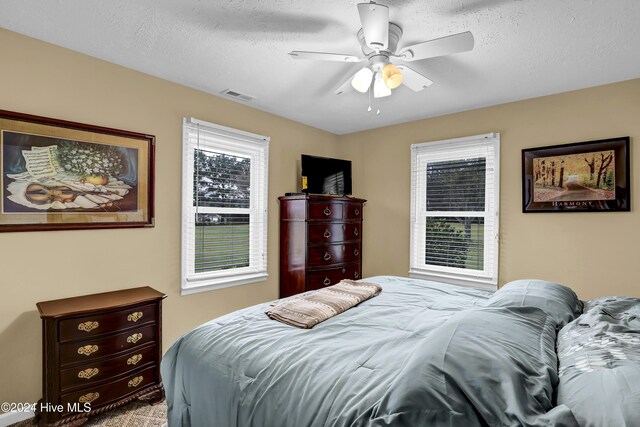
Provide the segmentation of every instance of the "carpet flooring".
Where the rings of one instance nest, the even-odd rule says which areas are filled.
[[[105,413],[91,417],[83,427],[159,427],[167,425],[167,409],[166,402],[161,402],[155,405],[151,405],[141,402],[135,401],[128,404]],[[34,418],[13,424],[8,427],[25,427],[36,426],[35,419]]]

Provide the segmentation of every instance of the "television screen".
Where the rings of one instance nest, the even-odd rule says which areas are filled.
[[[311,194],[346,195],[351,195],[352,189],[351,161],[346,160],[313,156],[303,154],[301,157],[302,174],[302,191]]]

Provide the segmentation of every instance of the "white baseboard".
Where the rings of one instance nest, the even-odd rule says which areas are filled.
[[[29,411],[27,412],[11,412],[0,414],[0,427],[5,427],[10,425],[21,421],[26,420],[35,416],[34,412]]]

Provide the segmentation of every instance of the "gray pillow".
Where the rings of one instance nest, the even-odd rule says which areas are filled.
[[[552,282],[541,280],[517,280],[508,283],[502,287],[491,296],[488,301],[487,306],[502,307],[519,307],[530,306],[539,308],[549,315],[556,323],[557,330],[570,322],[582,313],[583,308],[583,304],[572,290],[565,286]]]

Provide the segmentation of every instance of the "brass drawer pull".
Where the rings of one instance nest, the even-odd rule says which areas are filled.
[[[79,401],[81,403],[89,403],[94,401],[100,397],[100,394],[97,392],[93,393],[88,393],[84,395],[80,396]]]
[[[137,376],[128,382],[128,387],[137,387],[143,380],[143,376]]]
[[[331,284],[331,280],[327,277],[326,276],[323,282],[324,287],[325,286],[329,286]]]
[[[77,353],[83,355],[88,356],[97,351],[98,351],[99,347],[96,345],[85,345],[87,346],[80,347],[78,348]]]
[[[355,228],[354,231],[354,235],[357,236],[358,236],[359,233],[357,228]]]
[[[87,380],[92,377],[95,377],[101,371],[97,368],[90,368],[82,371],[78,372],[78,378],[83,378]]]
[[[327,207],[326,207],[323,212],[325,216],[327,216],[331,215],[331,210]]]
[[[326,251],[323,257],[323,258],[325,261],[329,261],[331,258],[331,254],[327,252]]]
[[[324,236],[326,238],[330,238],[331,236],[331,232],[327,229],[326,231],[325,229]]]
[[[354,278],[358,279],[359,277],[359,273],[357,272],[354,273]]]
[[[141,359],[142,361],[142,355],[140,354],[136,354],[128,359],[127,361],[127,365],[136,365]]]
[[[83,370],[78,373],[78,378],[89,379],[98,374],[100,369],[96,368],[89,368],[84,370]]]
[[[80,323],[78,326],[78,330],[82,331],[89,332],[99,327],[99,322],[95,321],[86,321],[88,322]]]
[[[135,333],[128,337],[127,338],[127,343],[136,343],[140,340],[142,339],[143,335],[140,333]]]
[[[128,314],[127,320],[132,322],[136,322],[143,317],[143,313],[138,311],[139,312],[135,312],[129,315]]]
[[[359,252],[356,248],[354,251],[354,256],[358,256],[359,254]]]

